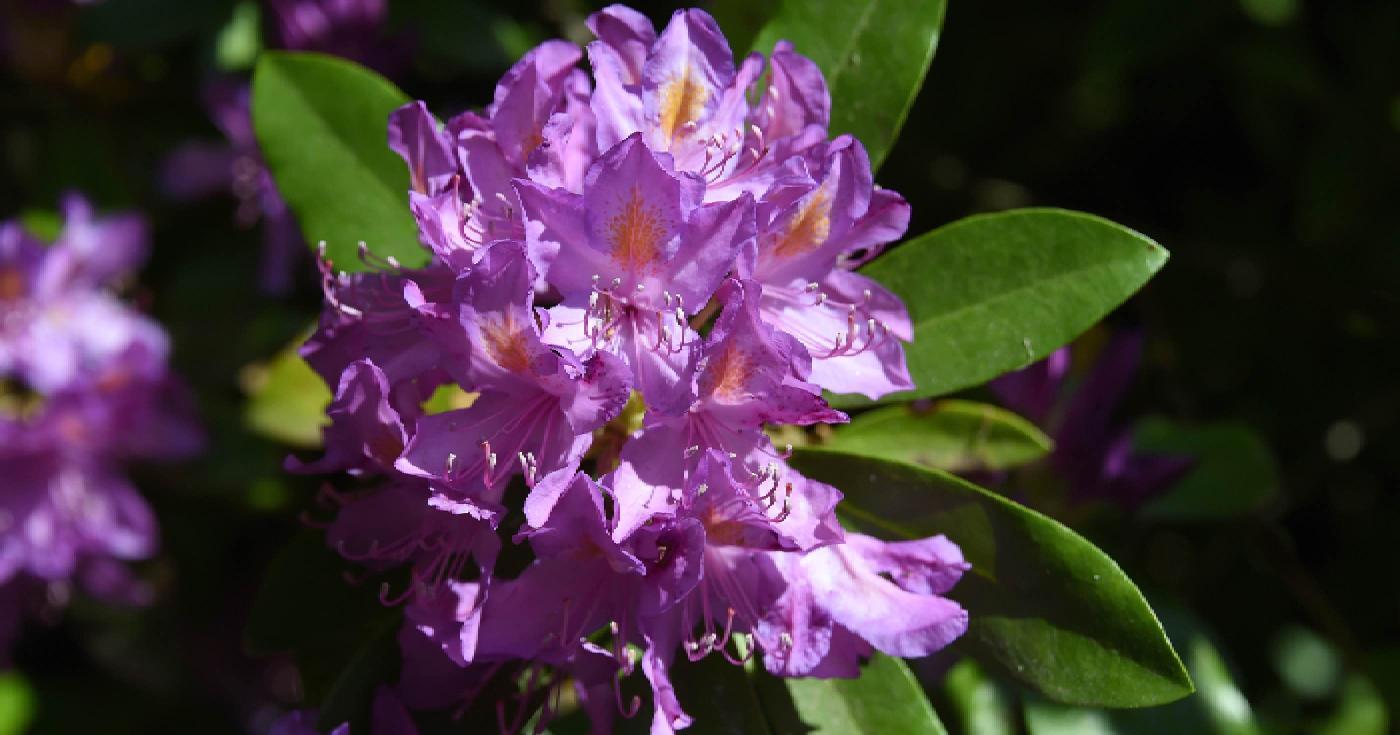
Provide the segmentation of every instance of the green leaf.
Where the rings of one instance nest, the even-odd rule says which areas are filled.
[[[416,226],[407,204],[409,178],[405,163],[386,147],[388,114],[409,101],[405,94],[379,75],[354,63],[328,56],[308,53],[270,52],[260,56],[253,82],[253,115],[257,138],[280,193],[296,214],[307,243],[327,242],[327,252],[339,270],[364,270],[356,252],[361,240],[378,256],[392,256],[410,267],[426,262],[427,253],[418,243]]]
[[[1098,711],[1053,704],[1037,698],[1028,698],[1025,704],[1025,719],[1029,735],[1057,735],[1061,733],[1102,732],[1126,735],[1175,735],[1179,733],[1198,733],[1202,735],[1258,735],[1262,732],[1249,703],[1235,683],[1229,668],[1200,622],[1193,616],[1183,610],[1168,606],[1161,609],[1162,619],[1171,638],[1185,654],[1187,667],[1198,690],[1194,696],[1161,707],[1137,710]]]
[[[1348,675],[1342,685],[1339,700],[1333,713],[1320,723],[1316,731],[1320,735],[1383,735],[1389,731],[1390,718],[1386,702],[1375,685],[1363,675],[1354,673]]]
[[[900,295],[909,310],[915,330],[914,341],[904,347],[916,390],[886,396],[888,401],[940,395],[976,385],[1039,360],[1079,335],[1139,289],[1167,260],[1168,252],[1141,234],[1092,215],[1056,209],[1025,209],[968,217],[926,233],[878,258],[861,271]],[[833,402],[840,407],[868,403],[858,396],[840,396]]]
[[[275,356],[266,364],[250,366],[241,375],[242,386],[249,397],[244,416],[246,425],[255,433],[296,447],[315,448],[320,446],[322,439],[321,430],[328,422],[325,411],[332,398],[331,392],[324,382],[298,354],[297,347],[304,340],[298,339]]]
[[[1224,422],[1192,426],[1155,418],[1142,421],[1135,427],[1134,445],[1140,451],[1189,457],[1196,461],[1191,470],[1164,495],[1145,506],[1142,512],[1147,517],[1184,520],[1225,518],[1259,510],[1275,499],[1279,485],[1278,471],[1271,451],[1265,441],[1248,425],[1235,422]]]
[[[826,446],[855,454],[904,461],[954,472],[988,469],[1007,469],[1039,459],[1052,449],[1052,440],[1031,423],[1011,412],[992,405],[961,400],[941,400],[925,410],[907,405],[885,407],[857,415],[849,425],[837,427]]]
[[[47,243],[53,243],[62,232],[64,223],[62,219],[56,211],[44,209],[28,209],[20,212],[19,219],[22,228],[29,234]]]
[[[1276,636],[1272,646],[1272,658],[1279,677],[1295,695],[1306,700],[1321,700],[1331,696],[1337,688],[1343,673],[1343,664],[1340,653],[1335,646],[1313,631],[1298,625],[1289,625],[1281,630]]]
[[[938,42],[946,5],[945,0],[782,0],[758,34],[751,50],[770,54],[777,40],[791,40],[797,52],[814,60],[825,74],[832,100],[831,134],[852,133],[863,143],[876,170],[890,150],[921,87]],[[727,11],[720,15],[742,17],[743,11]],[[752,4],[747,0],[736,4]]]
[[[850,526],[887,538],[915,538],[942,533],[960,546],[972,569],[949,595],[968,608],[971,626],[963,644],[977,658],[1055,700],[1066,703],[1112,707],[1150,706],[1176,700],[1194,691],[1189,677],[1141,592],[1111,558],[1062,524],[949,474],[904,463],[869,458],[831,450],[800,449],[792,460],[796,467],[813,478],[832,484],[846,494],[841,507]]]
[[[946,731],[934,712],[916,679],[902,660],[877,653],[863,668],[858,679],[779,678],[760,673],[756,676],[759,694],[775,735],[863,735],[940,734]]]
[[[0,735],[19,735],[27,731],[35,713],[35,699],[33,689],[22,675],[14,671],[0,672]]]
[[[1115,726],[1108,711],[1102,710],[1067,706],[1050,702],[1037,698],[1027,697],[1024,707],[1025,724],[1028,735],[1118,735],[1122,732]]]
[[[215,64],[221,71],[240,71],[252,68],[262,47],[260,10],[257,3],[250,0],[244,0],[236,5],[228,22],[219,32],[215,40],[214,51]]]
[[[976,662],[969,658],[964,658],[950,669],[944,680],[944,689],[962,725],[961,732],[983,735],[1012,735],[1017,732],[1014,709],[1015,698],[1004,686],[986,676]]]

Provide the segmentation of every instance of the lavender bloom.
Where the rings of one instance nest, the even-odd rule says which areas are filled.
[[[131,604],[144,603],[150,594],[117,560],[147,559],[155,550],[157,535],[154,516],[121,470],[129,460],[181,458],[198,450],[202,442],[183,387],[167,372],[168,339],[157,324],[118,301],[108,289],[131,274],[146,255],[145,225],[135,214],[96,217],[87,201],[71,194],[63,202],[64,227],[56,242],[47,246],[26,234],[16,222],[0,223],[0,584],[7,590],[43,585],[65,591],[71,582],[98,598]]]
[[[1104,500],[1134,508],[1161,493],[1188,471],[1194,462],[1188,457],[1136,453],[1132,447],[1132,429],[1112,422],[1114,410],[1121,401],[1141,358],[1144,337],[1135,331],[1115,334],[1104,348],[1095,365],[1077,388],[1069,392],[1065,385],[1070,363],[1070,347],[1063,347],[1039,363],[996,379],[989,386],[1005,405],[1048,428],[1056,444],[1049,461],[1069,485],[1071,498],[1079,501]]]
[[[335,391],[323,457],[289,469],[345,473],[361,479],[354,493],[325,492],[331,546],[374,573],[409,566],[409,586],[383,601],[403,604],[401,696],[409,707],[438,708],[471,700],[493,676],[518,675],[528,689],[502,728],[516,729],[542,700],[546,722],[558,688],[570,680],[600,734],[640,705],[622,702],[618,680],[640,668],[653,689],[652,733],[670,733],[693,722],[670,682],[671,667],[717,653],[735,662],[759,654],[768,670],[784,676],[856,676],[862,655],[930,655],[966,631],[967,613],[944,596],[967,568],[957,547],[942,537],[892,544],[843,530],[835,516],[841,491],[796,473],[763,432],[767,425],[845,422],[822,398],[823,389],[879,395],[911,386],[901,342],[912,337],[906,310],[894,295],[851,270],[905,231],[909,207],[897,194],[875,188],[865,152],[849,135],[828,141],[829,95],[816,65],[780,42],[768,64],[757,54],[737,66],[714,20],[699,10],[680,11],[659,35],[638,12],[615,5],[590,17],[593,82],[576,66],[583,54],[564,40],[542,43],[508,71],[484,113],[467,112],[440,126],[422,103],[409,104],[389,117],[389,142],[411,171],[408,199],[431,263],[413,270],[363,254],[371,273],[335,274],[321,261],[327,310],[301,353]],[[503,574],[495,567],[507,528],[512,543],[527,545],[534,559],[519,573]],[[445,384],[472,395],[467,407],[430,414],[424,400]],[[597,431],[627,438],[600,451],[592,440]]]

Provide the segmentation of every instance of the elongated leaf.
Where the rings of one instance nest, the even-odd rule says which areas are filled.
[[[1272,453],[1262,438],[1249,426],[1234,421],[1192,426],[1179,424],[1163,419],[1148,419],[1135,426],[1134,443],[1139,450],[1190,457],[1195,463],[1191,470],[1164,495],[1143,508],[1144,516],[1187,520],[1223,518],[1260,510],[1276,496],[1279,485],[1278,473]]]
[[[884,407],[858,415],[849,425],[838,427],[826,446],[855,454],[903,461],[953,472],[987,469],[1007,469],[1036,460],[1050,451],[1053,441],[1031,423],[1013,413],[992,405],[960,400],[943,400],[922,411],[910,405]]]
[[[1146,237],[1101,218],[1065,210],[1029,209],[969,217],[929,232],[875,260],[861,272],[888,286],[905,301],[915,326],[915,340],[905,348],[916,390],[887,397],[891,400],[940,395],[978,384],[1042,358],[1080,334],[1140,288],[1167,261],[1168,253]],[[858,397],[840,396],[835,404],[849,406],[866,402]]]
[[[946,5],[945,0],[781,0],[758,34],[752,50],[768,54],[778,40],[790,40],[797,52],[812,58],[824,72],[832,99],[831,133],[853,133],[865,146],[876,170],[892,147],[921,86],[937,45]],[[719,16],[742,18],[750,11],[735,8]],[[747,0],[721,4],[733,6],[756,5]]]
[[[1192,683],[1146,600],[1117,564],[1095,546],[1058,522],[941,471],[829,450],[802,449],[793,457],[796,468],[845,492],[844,517],[859,529],[889,538],[911,538],[943,533],[959,545],[972,568],[950,595],[969,609],[970,625],[965,644],[973,655],[1053,699],[1065,703],[1115,707],[1149,706],[1176,700],[1192,692]]]
[[[246,425],[255,433],[296,447],[313,448],[320,446],[322,439],[321,430],[328,422],[325,411],[333,396],[324,382],[296,352],[301,340],[297,340],[264,364],[251,366],[241,374],[243,386],[249,397],[244,416]]]
[[[781,679],[759,672],[756,676],[759,695],[774,735],[918,735],[946,733],[914,676],[902,660],[877,653],[862,669],[858,679]]]
[[[426,251],[419,246],[414,222],[407,204],[409,181],[406,165],[387,147],[387,116],[409,99],[393,85],[370,70],[339,58],[307,53],[269,52],[260,57],[253,80],[253,113],[255,129],[265,159],[280,192],[296,214],[307,242],[312,245],[324,240],[333,263],[341,270],[363,270],[356,251],[362,240],[379,256],[393,256],[409,266],[427,261]]]
[[[1251,706],[1235,683],[1227,665],[1200,622],[1186,611],[1169,606],[1161,607],[1162,619],[1171,638],[1184,653],[1187,667],[1198,690],[1195,695],[1165,706],[1147,709],[1103,711],[1064,706],[1030,696],[1025,703],[1025,721],[1029,735],[1056,735],[1086,732],[1101,732],[1116,735],[1175,735],[1180,732],[1207,735],[1259,735],[1262,731],[1252,712]]]

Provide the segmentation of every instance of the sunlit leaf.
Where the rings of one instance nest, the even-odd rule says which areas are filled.
[[[259,58],[253,84],[253,117],[259,144],[279,191],[295,213],[308,244],[326,241],[328,253],[338,270],[364,270],[356,252],[362,240],[379,256],[392,256],[409,266],[425,262],[428,254],[418,243],[416,226],[406,202],[410,182],[405,164],[387,146],[388,115],[409,99],[391,83],[370,70],[339,58],[307,53],[269,52]]]
[[[837,427],[826,446],[855,454],[905,461],[954,472],[988,469],[1007,469],[1039,459],[1052,449],[1052,440],[1031,423],[1009,411],[992,405],[960,400],[942,400],[926,408],[904,405],[879,408],[859,415],[848,425]]]
[[[243,387],[249,398],[245,411],[245,422],[251,430],[263,436],[301,448],[316,448],[322,443],[321,429],[329,422],[324,412],[332,397],[329,389],[297,352],[298,339],[266,363],[247,367],[242,376]]]

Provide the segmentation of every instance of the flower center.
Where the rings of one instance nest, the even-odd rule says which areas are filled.
[[[530,355],[519,325],[512,314],[507,313],[498,321],[489,321],[483,326],[482,333],[485,349],[494,362],[507,371],[518,373],[527,372],[531,362]]]
[[[780,257],[790,257],[810,251],[827,240],[830,229],[830,197],[824,187],[816,191],[801,207],[777,240],[773,248],[774,254]]]
[[[708,92],[702,85],[692,78],[691,66],[687,62],[678,76],[673,77],[663,86],[662,93],[660,115],[660,123],[663,135],[669,141],[674,139],[678,129],[698,118],[708,97]]]
[[[747,391],[747,384],[756,366],[754,358],[742,349],[730,344],[708,363],[704,376],[704,387],[707,392],[724,400],[733,400],[743,396]]]
[[[11,301],[19,299],[24,295],[25,283],[23,276],[17,268],[9,267],[0,269],[0,301]]]
[[[607,229],[612,246],[613,259],[623,268],[634,272],[639,271],[654,263],[659,258],[661,245],[666,233],[660,213],[646,202],[639,187],[634,186],[626,201],[617,213],[610,218]]]

